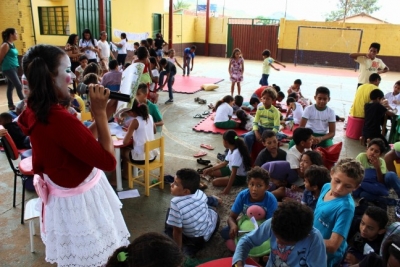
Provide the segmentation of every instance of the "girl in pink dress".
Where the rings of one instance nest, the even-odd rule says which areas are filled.
[[[232,83],[231,86],[231,96],[233,96],[234,89],[235,85],[236,82],[238,90],[238,95],[240,95],[241,89],[240,82],[243,81],[244,64],[244,60],[243,60],[241,51],[239,48],[235,48],[232,53],[232,55],[230,59],[229,68],[230,79]]]

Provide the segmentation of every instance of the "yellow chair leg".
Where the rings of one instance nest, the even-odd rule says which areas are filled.
[[[164,189],[164,167],[162,167],[164,166],[160,167],[160,179],[159,177],[161,184],[160,182],[159,187],[160,189]]]
[[[132,171],[132,167],[129,163],[128,165],[128,187],[132,189],[133,187],[133,180]]]
[[[144,174],[145,184],[145,195],[148,196],[150,195],[150,187],[149,189],[150,183],[150,171],[148,170],[146,170]]]

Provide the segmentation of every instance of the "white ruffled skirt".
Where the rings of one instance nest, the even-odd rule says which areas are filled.
[[[46,261],[52,263],[56,263],[60,266],[89,267],[95,267],[105,265],[109,258],[118,247],[128,245],[130,235],[121,212],[122,204],[110,185],[103,171],[99,170],[101,172],[101,176],[97,184],[87,191],[81,194],[69,197],[60,197],[49,195],[48,202],[45,208],[45,233],[41,232],[41,236],[46,248]],[[92,179],[98,170],[94,168],[92,172],[82,184],[86,183]],[[46,182],[60,189],[66,189],[55,184],[45,175]],[[43,226],[41,223],[41,230]]]

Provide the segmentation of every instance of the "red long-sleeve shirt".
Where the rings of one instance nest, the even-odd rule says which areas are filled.
[[[115,170],[116,162],[114,155],[103,149],[100,143],[94,138],[92,134],[76,117],[71,115],[62,107],[58,105],[52,105],[48,118],[49,124],[44,124],[38,121],[33,112],[28,106],[18,119],[18,123],[25,134],[29,136],[32,146],[32,159],[34,173],[39,174],[43,173],[48,175],[54,183],[60,186],[68,188],[73,188],[77,186],[87,177],[94,167],[107,171]]]

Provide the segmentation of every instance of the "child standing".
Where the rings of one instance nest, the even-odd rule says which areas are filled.
[[[167,83],[167,87],[168,85],[169,100],[166,101],[165,104],[172,104],[173,102],[173,89],[172,87],[174,83],[174,76],[175,76],[177,72],[175,64],[172,63],[168,61],[164,58],[162,58],[159,63],[160,63],[160,67],[166,71],[161,71],[159,81],[160,90],[162,90]],[[165,83],[164,81],[164,75],[166,75]]]
[[[234,103],[234,100],[232,96],[228,95],[226,95],[223,99],[218,101],[215,106],[214,110],[216,113],[214,119],[214,123],[215,127],[223,129],[229,129],[238,128],[239,124],[239,123],[231,119],[233,115],[233,109],[232,107]]]
[[[262,106],[258,107],[255,117],[253,127],[253,131],[249,132],[244,135],[244,140],[249,151],[251,153],[253,145],[255,141],[262,141],[261,135],[263,131],[267,129],[272,130],[277,133],[278,140],[286,137],[286,136],[278,132],[280,124],[280,113],[278,109],[271,104],[276,99],[277,93],[273,88],[267,88],[263,91],[261,100],[263,104]]]
[[[255,161],[254,166],[260,166],[260,167],[267,162],[274,161],[285,161],[287,153],[283,150],[279,148],[278,141],[275,132],[274,132],[270,130],[265,130],[262,134],[262,142],[265,147],[265,148],[261,150],[257,157]]]
[[[217,177],[212,182],[213,186],[220,187],[226,187],[222,192],[224,194],[228,194],[232,186],[241,185],[245,184],[246,180],[247,171],[251,168],[251,159],[246,147],[242,139],[238,137],[235,131],[231,130],[227,130],[223,135],[223,143],[225,148],[229,149],[228,153],[225,158],[225,161],[213,167],[204,170],[203,173],[205,175],[209,175],[213,177]],[[227,179],[226,176],[230,176]]]
[[[282,66],[282,67],[286,68],[286,66],[280,62],[276,60],[275,60],[271,57],[270,56],[270,51],[266,49],[262,52],[263,60],[264,58],[263,65],[263,72],[262,77],[260,81],[260,85],[264,86],[268,86],[268,80],[270,72],[271,67],[275,69],[277,71],[281,70],[277,68],[272,64],[275,63]]]
[[[312,165],[304,172],[304,184],[305,188],[301,202],[303,204],[308,206],[314,211],[323,186],[331,181],[329,171],[323,166]],[[303,153],[303,158],[305,155]],[[322,157],[321,160],[322,162]]]
[[[187,72],[187,76],[189,76],[191,71],[193,70],[195,53],[196,47],[194,44],[193,46],[185,48],[184,50],[184,54],[183,59],[184,57],[183,68],[183,75],[184,77]]]
[[[194,253],[204,247],[205,243],[209,241],[214,234],[218,230],[219,224],[219,218],[217,213],[207,205],[207,196],[199,189],[200,179],[199,175],[195,170],[189,169],[181,169],[177,171],[174,181],[171,185],[171,194],[173,197],[171,200],[170,207],[167,212],[167,218],[165,226],[165,231],[176,243],[181,250],[184,244],[191,248],[186,250]]]
[[[309,128],[313,130],[313,144],[323,147],[328,147],[333,145],[332,139],[335,135],[336,127],[336,118],[335,113],[332,109],[327,106],[327,104],[330,100],[330,92],[328,88],[324,87],[318,87],[316,90],[315,96],[314,98],[316,102],[314,105],[309,106],[304,110],[302,119],[301,119],[299,127],[305,127]],[[293,144],[291,141],[290,148]]]
[[[383,97],[388,100],[388,104],[393,108],[394,108],[398,105],[400,105],[400,80],[396,82],[393,87],[393,92],[388,93]]]
[[[358,83],[357,88],[363,84],[368,83],[370,75],[374,73],[380,74],[389,71],[389,69],[382,60],[376,57],[380,50],[380,44],[375,42],[370,44],[369,50],[367,54],[363,53],[354,53],[350,54],[350,57],[360,64],[359,67],[359,71],[360,73],[358,79]]]
[[[271,252],[266,266],[326,266],[326,255],[324,242],[320,232],[313,227],[313,214],[311,209],[299,203],[291,202],[284,203],[274,212],[273,217],[260,225],[259,228],[242,237],[238,243],[232,261],[232,266],[243,267],[246,259],[251,248],[262,244],[266,240],[270,239]]]
[[[380,103],[384,96],[383,93],[380,89],[374,89],[370,94],[370,99],[371,101],[364,106],[364,111],[365,115],[364,124],[362,131],[362,140],[364,144],[369,142],[372,138],[380,138],[385,144],[385,149],[382,153],[388,149],[389,149],[389,145],[387,139],[382,134],[381,125],[386,115],[391,116],[397,115],[387,109]]]
[[[346,241],[355,209],[354,201],[351,196],[351,192],[355,190],[361,183],[364,173],[363,168],[359,162],[349,158],[340,160],[331,170],[331,182],[323,186],[314,213],[314,227],[320,231],[324,239],[328,258],[327,265],[329,267],[337,266],[343,258],[347,246]]]
[[[233,96],[235,84],[236,82],[238,90],[238,95],[240,95],[241,89],[241,88],[240,82],[244,81],[243,80],[244,66],[244,61],[241,54],[241,50],[239,48],[235,48],[232,53],[230,60],[228,69],[230,77],[231,83],[232,81],[231,88],[231,96]]]
[[[277,200],[271,193],[267,191],[269,187],[269,182],[270,178],[269,173],[265,170],[259,167],[255,167],[247,173],[247,182],[248,188],[241,191],[237,196],[232,206],[230,214],[227,222],[228,226],[224,227],[220,232],[221,236],[226,240],[233,239],[237,236],[238,232],[238,227],[237,220],[240,214],[247,214],[247,210],[250,206],[255,205],[261,206],[265,211],[266,219],[270,219],[277,207]]]
[[[167,60],[168,61],[174,64],[178,65],[178,67],[180,67],[183,71],[183,68],[178,61],[175,56],[175,51],[174,49],[170,49],[168,52],[168,57],[166,58]]]
[[[86,55],[81,55],[79,58],[79,62],[80,64],[77,68],[76,66],[75,72],[76,78],[78,83],[82,83],[83,81],[83,73],[88,64],[88,59]]]

